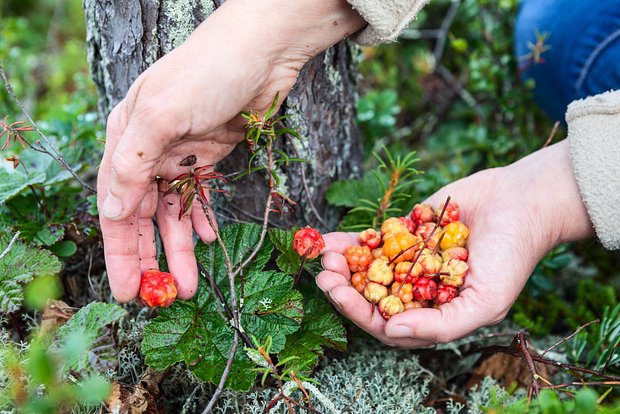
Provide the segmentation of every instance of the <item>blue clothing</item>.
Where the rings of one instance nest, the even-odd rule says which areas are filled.
[[[571,101],[615,89],[620,89],[620,0],[522,0],[515,27],[515,52],[520,61],[520,70],[522,79],[534,79],[536,86],[534,92],[535,100],[552,119],[564,122],[564,116],[567,106]],[[551,47],[541,53],[539,62],[532,53],[532,47],[537,41],[537,32],[540,35],[549,34],[543,44]]]

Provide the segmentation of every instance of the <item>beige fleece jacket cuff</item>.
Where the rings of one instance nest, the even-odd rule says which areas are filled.
[[[620,215],[617,210],[620,205],[620,90],[605,93],[572,102],[567,109],[566,117],[571,159],[575,176],[586,208],[599,238],[607,249],[620,249]]]
[[[424,6],[431,0],[347,0],[360,14],[369,24],[366,28],[352,36],[352,40],[363,46],[374,46],[383,43],[394,42],[401,33],[416,16],[423,6]]]

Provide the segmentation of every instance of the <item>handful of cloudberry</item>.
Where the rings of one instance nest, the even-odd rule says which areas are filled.
[[[463,285],[469,267],[467,263],[468,253],[466,246],[469,230],[459,219],[460,213],[458,204],[449,199],[435,211],[429,204],[416,204],[409,217],[392,217],[382,223],[379,231],[375,229],[368,229],[359,233],[359,245],[349,247],[344,254],[352,274],[351,285],[370,302],[378,305],[379,312],[385,319],[407,310],[425,307],[438,307],[453,300],[458,294],[458,288]]]
[[[168,307],[173,303],[177,295],[177,284],[172,274],[155,269],[149,269],[143,273],[141,278],[140,297],[145,304],[150,307]]]

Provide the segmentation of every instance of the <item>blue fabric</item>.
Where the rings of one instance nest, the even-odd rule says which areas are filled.
[[[552,119],[564,122],[564,116],[567,106],[571,101],[615,89],[620,89],[620,0],[522,0],[515,27],[515,52],[520,61],[520,71],[522,79],[534,79],[536,86],[534,92],[535,100]],[[547,32],[548,38],[543,42],[551,48],[541,54],[542,61],[533,62],[531,46],[537,42],[536,32],[542,34]]]

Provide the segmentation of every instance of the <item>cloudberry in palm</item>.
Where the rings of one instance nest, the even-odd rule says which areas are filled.
[[[348,264],[349,268],[352,273],[367,271],[370,264],[373,260],[373,257],[369,247],[367,246],[352,246],[347,249],[344,254]]]

